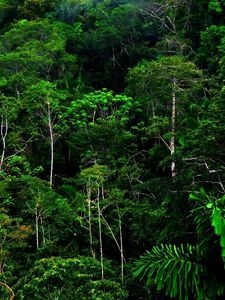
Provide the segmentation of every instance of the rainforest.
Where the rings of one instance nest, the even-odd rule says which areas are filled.
[[[0,300],[225,300],[225,0],[0,0]]]

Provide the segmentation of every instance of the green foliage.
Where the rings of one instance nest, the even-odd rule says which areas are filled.
[[[206,65],[210,72],[215,73],[217,73],[222,65],[220,65],[220,61],[224,55],[223,42],[224,38],[225,26],[221,25],[211,25],[210,27],[201,33],[201,45],[199,49],[199,54],[198,58],[201,63]]]
[[[17,13],[18,1],[10,0],[0,0],[0,24],[2,27],[9,22],[13,22],[13,20],[16,16]]]
[[[46,2],[45,0],[26,0],[22,1],[18,6],[18,15],[22,18],[28,19],[30,20],[37,19],[44,16],[47,13],[53,10],[56,5],[58,1],[56,0],[50,0]]]
[[[197,207],[193,209],[194,217],[194,221],[197,227],[197,232],[200,243],[194,246],[188,244],[184,247],[183,243],[179,246],[168,244],[162,244],[159,246],[155,246],[137,261],[133,275],[141,279],[145,279],[147,286],[155,284],[158,290],[163,290],[165,294],[173,298],[184,299],[192,299],[193,297],[199,299],[216,299],[216,296],[224,294],[224,287],[219,277],[214,282],[214,270],[206,264],[207,257],[210,257],[210,252],[215,253],[215,250],[212,250],[213,237],[209,235],[207,228],[211,221],[215,234],[220,236],[220,245],[222,249],[222,256],[224,259],[224,217],[223,215],[224,197],[217,199],[211,195],[208,196],[202,187],[199,192],[194,192],[190,194],[190,199],[197,202]]]
[[[75,21],[79,21],[79,19],[82,20],[82,16],[84,15],[85,9],[88,3],[88,1],[82,0],[61,0],[59,4],[56,9],[56,15],[58,16],[59,20],[63,21],[69,24],[74,24]]]
[[[171,93],[173,85],[173,79],[176,79],[177,88],[176,92],[178,92],[179,97],[184,97],[191,93],[193,93],[201,86],[201,82],[202,72],[196,66],[193,62],[187,61],[185,57],[179,56],[172,56],[170,57],[163,57],[155,61],[144,61],[129,71],[127,79],[128,85],[128,91],[137,96],[141,95],[150,96],[154,99],[154,94],[159,95],[163,95],[167,100],[169,96],[170,98],[172,93]]]
[[[224,219],[225,153],[224,67],[225,51],[224,0],[175,1],[119,0],[0,0],[0,156],[3,161],[0,168],[0,281],[5,282],[14,290],[18,299],[87,299],[94,300],[127,299],[131,300],[163,298],[216,300],[224,298],[225,223]],[[131,275],[132,262],[144,249],[152,249],[136,263],[135,280]],[[6,299],[10,297],[5,288],[0,286],[0,297]],[[176,161],[176,176],[171,178],[170,165]],[[100,281],[102,264],[104,264],[105,278]],[[93,257],[101,252],[101,263]],[[49,186],[49,172],[51,177],[54,185]],[[123,288],[118,282],[119,276],[123,283]],[[146,285],[136,279],[145,279]]]
[[[199,209],[207,211],[203,214],[209,219],[210,216],[211,225],[214,229],[215,234],[219,236],[220,237],[221,255],[224,260],[225,258],[225,219],[224,215],[225,203],[225,197],[223,196],[219,198],[216,197],[212,195],[207,195],[207,194],[203,188],[201,188],[199,193],[195,192],[190,194],[190,200],[194,200],[198,203],[199,207],[200,208],[193,209],[195,213],[199,211]],[[202,225],[200,224],[204,224],[204,220],[199,213],[196,216],[195,221],[197,225],[198,234],[202,236],[203,238],[203,231],[201,227]]]
[[[96,164],[91,167],[86,169],[83,169],[80,174],[81,180],[82,181],[87,184],[87,186],[92,188],[97,186],[101,186],[105,181],[107,177],[108,177],[110,173],[107,166],[104,166]]]
[[[151,141],[150,155],[154,156],[157,152],[159,164],[166,167],[171,161],[169,154],[171,138],[171,121],[172,109],[176,109],[176,115],[175,119],[176,127],[176,142],[181,141],[181,146],[176,145],[176,154],[179,155],[180,149],[185,148],[184,137],[188,129],[193,126],[192,120],[198,117],[199,108],[198,103],[203,91],[204,81],[204,77],[202,72],[193,62],[187,61],[185,57],[181,56],[172,56],[168,57],[162,57],[155,61],[145,61],[141,62],[135,67],[129,70],[127,77],[127,87],[126,92],[136,98],[140,99],[140,102],[145,109],[143,111],[147,110],[148,114],[143,113],[142,118],[143,123],[142,127],[146,140]],[[173,108],[173,95],[177,100]],[[195,106],[195,109],[190,108]]]
[[[217,13],[221,13],[223,11],[221,5],[220,1],[216,0],[211,0],[209,3],[209,10]]]
[[[85,257],[79,256],[81,257],[63,259],[58,257],[54,257],[37,261],[35,265],[26,277],[21,279],[16,286],[16,296],[20,299],[39,299],[57,297],[62,300],[67,299],[103,299],[101,300],[110,299],[125,299],[126,293],[116,281],[106,280],[100,280],[100,273],[101,271],[100,262],[93,258]],[[105,273],[112,276],[112,272],[110,270],[110,266],[108,263]]]
[[[54,80],[58,80],[59,83],[65,86],[68,86],[68,82],[72,76],[71,74],[76,70],[76,57],[70,54],[66,50],[66,35],[68,30],[72,34],[73,29],[68,28],[65,24],[58,22],[51,23],[47,20],[30,21],[22,20],[14,24],[13,28],[6,33],[1,39],[0,43],[1,45],[0,56],[1,68],[1,75],[4,80],[4,89],[17,97],[23,90],[41,79]]]
[[[142,1],[133,3],[125,1],[92,1],[94,7],[90,8],[82,21],[86,34],[82,36],[81,43],[81,53],[85,52],[87,56],[82,58],[82,64],[84,71],[85,81],[96,89],[105,87],[121,92],[127,67],[132,66],[138,62],[142,58],[152,58],[154,51],[148,46],[155,43],[156,37],[156,30],[148,21],[144,19],[140,11],[142,7]],[[102,76],[102,71],[105,75]],[[93,74],[93,67],[95,71]]]
[[[198,300],[205,299],[203,277],[205,270],[201,262],[202,255],[200,249],[191,245],[185,245],[178,246],[169,244],[165,245],[155,246],[137,261],[134,273],[133,273],[135,277],[141,276],[141,278],[146,277],[146,284],[149,285],[154,282],[157,286],[157,290],[164,290],[165,294],[173,298],[189,300],[196,296]]]
[[[121,125],[128,121],[129,112],[137,103],[134,102],[132,98],[125,95],[114,95],[112,91],[101,90],[103,91],[96,91],[92,93],[84,95],[82,99],[77,99],[71,103],[68,112],[69,116],[71,116],[74,123],[81,126],[89,125],[93,125],[96,123],[104,121],[102,120],[115,121],[121,123]]]

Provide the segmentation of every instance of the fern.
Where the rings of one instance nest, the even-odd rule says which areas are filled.
[[[169,244],[165,245],[161,244],[160,246],[154,246],[151,251],[146,252],[146,254],[140,257],[140,259],[136,262],[136,266],[133,273],[134,277],[146,278],[146,284],[149,285],[152,283],[156,284],[158,290],[164,290],[165,294],[171,297],[175,297],[180,300],[186,300],[193,299],[193,296],[199,300],[206,299],[204,289],[202,277],[205,272],[205,268],[201,262],[202,254],[198,246],[186,245],[187,246],[182,245],[178,246]]]

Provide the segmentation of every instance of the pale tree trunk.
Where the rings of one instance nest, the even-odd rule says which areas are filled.
[[[90,250],[91,254],[95,259],[95,252],[93,246],[93,239],[92,226],[91,209],[91,188],[89,187],[87,187],[88,205],[88,224],[89,234]]]
[[[112,237],[116,244],[119,250],[121,259],[121,280],[123,283],[124,275],[124,262],[126,262],[124,255],[123,248],[123,241],[122,226],[121,217],[118,205],[117,208],[118,213],[119,227],[119,241],[116,239],[115,234],[114,234],[112,229],[103,215],[101,211],[101,216],[109,230],[112,236]]]
[[[176,114],[176,94],[175,92],[176,80],[174,77],[173,82],[173,86],[172,103],[172,108],[171,125],[171,134],[170,149],[170,153],[172,156],[175,152],[175,138]],[[172,161],[171,166],[171,173],[172,177],[175,177],[176,175],[176,170],[175,161]]]
[[[5,118],[2,114],[1,119],[1,130],[0,128],[1,133],[1,137],[3,146],[2,147],[2,153],[0,163],[0,172],[2,169],[5,156],[6,144],[6,139],[8,132],[8,120],[6,116]]]
[[[118,217],[119,225],[119,243],[117,240],[112,230],[112,229],[104,217],[101,211],[100,212],[101,216],[105,222],[116,244],[120,252],[121,262],[121,280],[123,283],[124,275],[124,264],[125,260],[123,250],[123,240],[122,227],[121,216],[120,211],[118,205],[117,206]],[[103,201],[105,197],[104,194],[104,187],[103,185],[101,189],[102,195],[102,196]],[[98,206],[98,210],[99,212],[99,208]]]
[[[121,278],[123,284],[124,274],[124,261],[123,246],[123,241],[122,226],[120,211],[118,206],[117,205],[118,215],[119,223],[119,227],[120,243],[120,247],[121,263]]]
[[[49,131],[50,141],[51,151],[51,155],[50,172],[50,181],[49,179],[50,188],[52,188],[53,182],[53,176],[54,160],[54,141],[53,126],[51,118],[51,112],[50,105],[48,102],[48,123]]]
[[[99,239],[100,255],[101,267],[101,271],[102,279],[104,279],[104,266],[103,255],[103,251],[102,234],[102,229],[101,218],[100,201],[100,189],[98,185],[97,203],[98,215],[99,234]]]
[[[38,205],[37,203],[35,210],[35,219],[36,235],[36,248],[39,249],[39,216]]]
[[[109,224],[101,212],[101,216],[109,230],[112,236],[112,237],[116,244],[120,252],[122,257],[123,257],[123,261],[125,262],[125,258],[123,254],[123,249],[121,252],[121,238],[119,242],[118,241],[115,236],[115,235],[112,230],[112,229]],[[120,237],[122,236],[120,232]]]

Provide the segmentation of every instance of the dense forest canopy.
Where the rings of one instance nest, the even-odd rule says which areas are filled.
[[[164,299],[191,300],[219,300],[225,298],[225,115],[225,0],[4,0],[0,0],[0,299],[53,300],[142,300]]]

